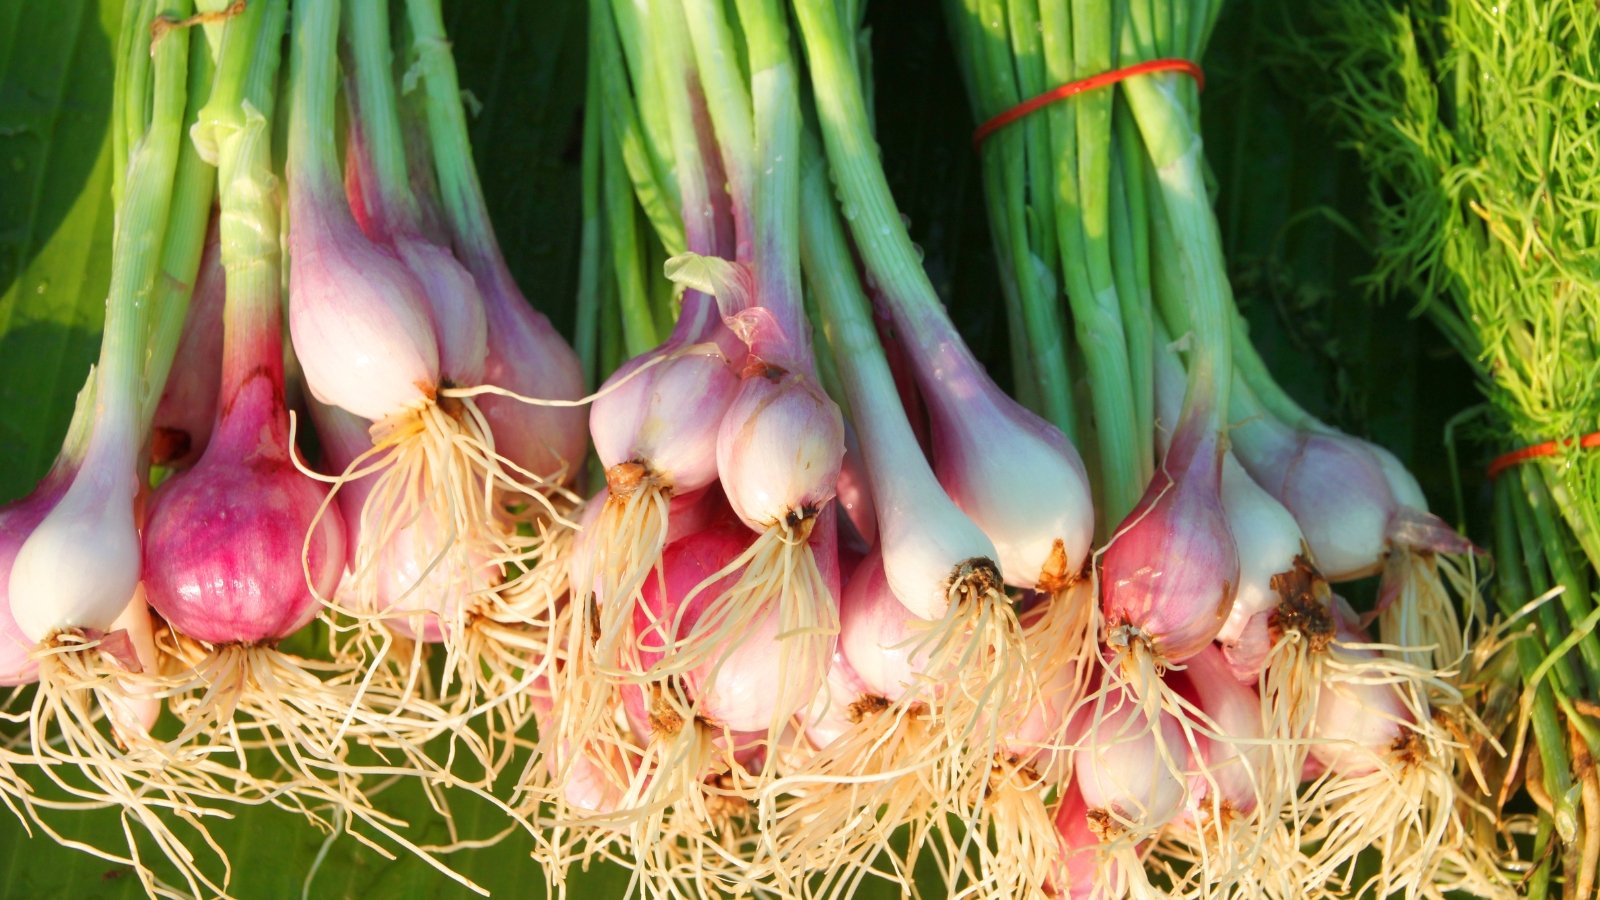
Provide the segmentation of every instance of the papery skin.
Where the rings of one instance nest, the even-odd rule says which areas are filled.
[[[149,602],[171,625],[190,637],[215,645],[271,643],[293,634],[314,618],[320,606],[317,596],[332,596],[346,558],[346,533],[338,506],[331,505],[316,519],[328,488],[300,473],[289,457],[286,412],[274,377],[263,371],[245,382],[233,396],[210,446],[194,468],[163,483],[150,500],[144,534],[144,579]],[[301,556],[314,519],[317,523],[307,558],[311,580],[309,587]]]
[[[122,691],[103,693],[107,714],[120,738],[130,744],[129,736],[147,736],[159,718],[164,702],[157,683],[146,680],[119,678]],[[136,590],[134,596],[114,625],[114,631],[120,631],[126,634],[142,671],[148,673],[159,672],[160,658],[154,641],[153,622],[143,590]]]
[[[1220,493],[1222,449],[1218,433],[1205,424],[1209,416],[1195,415],[1180,426],[1171,449],[1136,508],[1130,513],[1102,555],[1101,606],[1109,628],[1132,627],[1161,661],[1181,662],[1210,644],[1227,620],[1239,580],[1239,556]]]

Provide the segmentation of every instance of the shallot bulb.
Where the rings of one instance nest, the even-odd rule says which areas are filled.
[[[1080,708],[1074,722],[1074,782],[1089,809],[1107,816],[1106,829],[1143,836],[1152,834],[1181,813],[1188,795],[1187,785],[1181,774],[1189,769],[1188,748],[1182,727],[1174,717],[1162,709],[1152,722],[1145,705],[1125,687],[1109,682],[1095,698]]]
[[[713,653],[712,658],[683,673],[682,680],[699,716],[735,731],[777,730],[817,692],[826,673],[809,667],[811,659],[832,657],[833,636],[792,635],[781,639],[775,606],[767,604],[766,614],[754,622],[752,629]],[[711,608],[719,590],[739,576],[730,566],[743,555],[753,539],[746,529],[721,525],[690,535],[668,546],[659,565],[660,578],[645,581],[643,604],[634,614],[642,651],[666,655],[679,634],[693,630]],[[782,647],[783,641],[821,642],[823,652],[787,653]],[[652,666],[659,660],[646,658],[645,663]]]
[[[595,450],[616,492],[636,486],[641,478],[653,479],[677,494],[703,489],[716,480],[717,427],[740,384],[721,348],[714,342],[701,342],[664,346],[650,354],[625,363],[604,385],[595,400],[590,425]],[[634,466],[641,470],[636,474],[618,466]]]
[[[900,603],[889,584],[882,554],[875,549],[859,564],[845,588],[840,605],[840,626],[839,651],[854,677],[874,695],[894,702],[925,689],[931,677],[937,680],[939,673],[928,671],[928,648],[918,640],[921,620]]]
[[[1094,516],[1087,475],[1079,455],[1061,432],[1001,392],[953,332],[934,343],[928,338],[910,353],[930,413],[934,470],[947,495],[993,540],[1005,582],[1025,589],[1058,590],[1079,574],[1088,555],[1094,532]]]
[[[1101,605],[1113,646],[1144,647],[1158,660],[1181,662],[1209,645],[1227,621],[1239,579],[1239,556],[1221,494],[1223,448],[1220,435],[1208,423],[1209,416],[1195,414],[1185,418],[1174,437],[1170,449],[1142,499],[1120,527],[1102,556]]]
[[[375,423],[432,402],[440,385],[438,349],[425,292],[407,266],[390,250],[365,239],[339,196],[320,193],[295,173],[296,155],[291,145],[289,207],[290,292],[289,323],[294,349],[313,397]]]
[[[1339,435],[1290,429],[1265,415],[1241,425],[1234,435],[1240,458],[1254,479],[1281,502],[1297,520],[1318,567],[1330,580],[1341,581],[1374,574],[1381,568],[1388,522],[1397,507],[1379,461],[1358,441]]]
[[[109,631],[127,606],[140,578],[140,544],[134,518],[134,498],[138,487],[131,467],[108,466],[91,451],[61,499],[48,511],[17,552],[10,575],[10,610],[25,638],[36,644],[63,630]]]
[[[808,535],[812,518],[833,498],[844,451],[843,418],[837,405],[823,394],[813,378],[759,362],[760,371],[747,374],[724,415],[717,437],[716,456],[719,475],[730,503],[746,525],[758,531],[799,526],[800,537]]]

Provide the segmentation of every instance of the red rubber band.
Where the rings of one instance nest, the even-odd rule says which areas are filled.
[[[1576,442],[1580,448],[1589,449],[1600,447],[1600,432],[1594,432],[1578,438],[1543,442],[1503,454],[1492,461],[1488,468],[1488,476],[1491,480],[1496,478],[1507,469],[1513,466],[1532,459],[1557,455],[1563,447]]]
[[[1203,90],[1205,81],[1202,69],[1196,63],[1183,59],[1166,58],[1146,61],[1061,85],[1049,91],[1018,104],[981,124],[974,132],[973,144],[976,149],[993,133],[1049,104],[1083,93],[1107,87],[1134,76],[1164,72],[1180,72],[1192,78],[1199,89]]]

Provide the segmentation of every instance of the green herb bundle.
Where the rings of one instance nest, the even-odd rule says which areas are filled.
[[[1326,6],[1312,38],[1300,45],[1337,76],[1325,102],[1369,173],[1377,227],[1375,285],[1382,294],[1415,293],[1420,307],[1477,370],[1488,401],[1490,443],[1498,454],[1546,445],[1518,463],[1495,466],[1494,503],[1500,604],[1526,689],[1511,748],[1542,815],[1535,830],[1529,890],[1543,896],[1560,860],[1570,896],[1592,896],[1600,853],[1600,778],[1592,763],[1600,747],[1595,691],[1600,690],[1600,652],[1594,586],[1600,559],[1600,458],[1580,441],[1600,425],[1600,257],[1600,21],[1591,5],[1578,3],[1366,2]],[[1530,732],[1538,749],[1519,750]]]

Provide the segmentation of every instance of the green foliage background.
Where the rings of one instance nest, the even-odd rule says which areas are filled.
[[[1229,262],[1261,349],[1279,376],[1313,412],[1389,446],[1411,465],[1445,518],[1479,520],[1482,480],[1469,477],[1458,505],[1443,444],[1444,422],[1476,399],[1468,374],[1437,334],[1398,304],[1374,309],[1355,281],[1370,268],[1356,164],[1309,115],[1303,85],[1281,83],[1267,49],[1283,7],[1268,0],[1236,0],[1224,15],[1208,59],[1205,124]],[[67,422],[71,397],[96,354],[109,264],[111,55],[121,0],[0,0],[0,503],[24,494],[49,464]],[[583,0],[454,1],[445,8],[463,85],[482,103],[471,134],[495,222],[515,274],[529,297],[569,334],[576,281],[585,16]],[[871,7],[880,135],[886,167],[932,274],[974,349],[1007,381],[1004,321],[973,155],[968,108],[935,5],[921,0],[876,0]],[[232,857],[238,896],[297,896],[324,838],[287,814],[249,809],[215,830]],[[0,818],[0,896],[135,897],[139,885],[125,874]],[[308,897],[427,897],[466,893],[412,858],[389,862],[346,838],[332,844]],[[451,863],[502,897],[544,892],[524,841],[509,839],[491,848],[458,853]],[[383,806],[417,823],[419,843],[446,841],[443,827],[418,796],[401,789],[384,794]],[[602,866],[571,881],[576,897],[620,895],[628,873]],[[75,816],[68,836],[116,841],[115,815]],[[464,835],[491,835],[501,824],[492,812],[463,803],[456,816]]]

